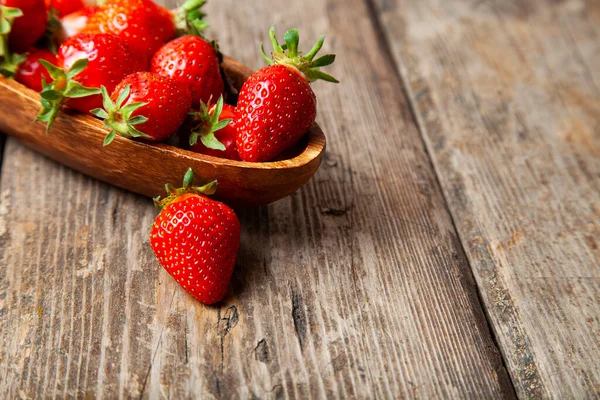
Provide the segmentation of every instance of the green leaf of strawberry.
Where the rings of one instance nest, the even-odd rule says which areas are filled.
[[[214,133],[226,127],[231,123],[232,119],[227,119],[219,120],[223,111],[224,101],[223,96],[221,96],[214,107],[210,108],[210,104],[201,103],[202,112],[194,112],[190,114],[200,121],[200,125],[191,132],[190,137],[190,146],[193,146],[197,144],[199,138],[206,147],[210,149],[224,151],[227,149],[216,137]]]
[[[18,66],[27,58],[18,54],[11,54],[9,47],[9,35],[12,29],[14,19],[23,17],[23,12],[18,8],[2,6],[0,4],[0,57],[4,57],[0,65],[0,74],[8,78],[12,78],[16,72]]]
[[[71,98],[80,98],[100,94],[101,90],[97,88],[89,88],[82,85],[73,79],[78,75],[88,66],[88,59],[80,59],[74,63],[67,72],[45,60],[39,61],[46,69],[53,80],[51,83],[43,82],[43,88],[40,94],[41,98],[42,108],[37,116],[37,120],[46,123],[46,132],[48,132],[53,124],[59,111],[67,100]]]
[[[303,74],[309,82],[313,82],[319,79],[335,83],[340,82],[332,76],[320,71],[321,67],[329,66],[334,63],[336,56],[333,54],[328,54],[315,60],[316,55],[323,48],[325,37],[320,38],[319,40],[307,54],[303,55],[299,52],[299,34],[296,29],[292,29],[286,32],[284,36],[285,45],[280,44],[276,36],[273,26],[269,32],[270,39],[273,47],[272,59],[267,55],[264,49],[264,44],[261,48],[263,56],[269,65],[283,65],[297,69]]]
[[[207,14],[202,11],[202,7],[208,2],[205,0],[187,0],[175,13],[175,23],[177,30],[178,36],[190,35],[197,36],[204,38],[203,31],[211,26],[204,20],[206,18]]]
[[[4,6],[0,5],[0,35],[7,35],[10,33],[14,19],[18,18],[23,17],[23,12],[18,8]],[[0,55],[4,55],[2,52]]]
[[[179,197],[186,194],[197,194],[209,196],[215,194],[217,189],[218,183],[216,180],[210,182],[200,187],[194,187],[192,186],[194,179],[194,173],[190,167],[184,176],[182,188],[175,188],[167,183],[164,190],[170,195],[162,200],[160,196],[154,199],[154,203],[157,208],[162,209],[170,204]]]
[[[18,69],[20,64],[26,60],[26,56],[19,54],[14,54],[7,56],[5,56],[0,64],[0,73],[7,78],[13,78],[16,73]]]
[[[147,105],[147,103],[141,102],[133,103],[123,106],[123,104],[128,98],[132,87],[128,84],[121,92],[116,102],[112,101],[106,87],[102,86],[101,90],[102,92],[104,109],[99,108],[90,111],[92,114],[104,120],[104,125],[110,130],[104,141],[104,146],[109,145],[113,141],[117,134],[126,137],[153,139],[152,137],[136,129],[135,126],[147,122],[148,118],[140,115],[132,117],[133,112]]]

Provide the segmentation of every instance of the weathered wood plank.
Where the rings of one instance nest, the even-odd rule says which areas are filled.
[[[364,3],[360,0],[314,1],[284,5],[274,0],[251,2],[223,0],[210,4],[211,22],[224,50],[253,66],[263,65],[257,48],[273,21],[282,28],[300,27],[305,43],[325,32],[329,37],[327,47],[343,54],[332,71],[345,82],[341,85],[315,85],[320,99],[319,119],[329,137],[329,157],[318,174],[301,192],[272,206],[240,213],[243,227],[242,247],[230,295],[219,308],[204,307],[185,294],[156,262],[148,245],[147,232],[156,212],[147,200],[101,185],[37,155],[9,140],[6,165],[14,173],[3,174],[0,186],[4,211],[0,220],[0,316],[0,397],[63,396],[209,398],[329,397],[334,398],[467,397],[501,398],[515,396],[476,297],[475,283],[445,207],[440,188],[392,66],[388,64]]]
[[[588,398],[600,395],[600,342],[598,334],[600,310],[600,253],[598,249],[600,222],[600,43],[600,3],[592,1],[466,1],[449,3],[442,0],[407,2],[381,0],[376,3],[407,88],[461,238],[473,268],[480,291],[517,391],[521,397]]]

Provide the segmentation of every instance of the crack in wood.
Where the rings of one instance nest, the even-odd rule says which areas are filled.
[[[223,316],[221,316],[221,312],[219,309],[218,316],[219,319],[218,324],[218,329],[220,337],[224,337],[230,333],[237,325],[239,321],[239,314],[238,309],[235,305],[231,305],[233,306],[228,307]]]
[[[299,342],[301,350],[304,350],[304,346],[307,329],[307,323],[306,316],[304,308],[302,296],[297,290],[292,287],[291,290],[292,312],[292,316],[294,325],[295,332]]]
[[[152,359],[149,365],[140,393],[140,399],[144,398],[143,397],[148,380],[150,374],[157,355],[159,349],[162,342],[162,339],[166,324],[165,322],[162,327],[156,347],[153,353]],[[180,289],[177,285],[174,289],[168,312],[169,315],[172,311],[176,292]]]
[[[320,210],[321,214],[329,216],[345,216],[348,212],[350,210],[346,209],[333,208],[325,207],[321,207]]]
[[[254,350],[255,358],[258,361],[265,363],[271,362],[271,358],[268,343],[265,339],[261,339],[257,344]]]

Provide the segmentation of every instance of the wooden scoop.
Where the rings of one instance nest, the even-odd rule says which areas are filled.
[[[0,77],[0,131],[15,137],[31,148],[63,164],[90,176],[118,187],[150,197],[164,195],[164,184],[169,183],[178,186],[188,168],[193,168],[197,185],[214,180],[218,180],[218,188],[215,197],[234,207],[247,207],[265,205],[291,195],[301,187],[315,174],[321,163],[326,143],[325,136],[317,124],[313,125],[303,140],[290,151],[287,159],[263,163],[253,163],[234,161],[198,154],[166,144],[148,144],[119,137],[109,146],[103,148],[103,141],[107,132],[100,120],[67,109],[58,117],[49,134],[45,133],[44,124],[34,122],[40,106],[39,94],[14,81]],[[223,66],[226,73],[238,89],[253,72],[243,65],[226,57]]]

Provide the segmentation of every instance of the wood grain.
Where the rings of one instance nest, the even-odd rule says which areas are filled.
[[[600,3],[592,1],[469,1],[450,3],[440,0],[408,2],[378,0],[377,7],[415,110],[462,241],[474,271],[480,293],[520,398],[591,398],[600,396],[600,319],[600,253],[599,249],[600,211]]]
[[[321,163],[325,150],[325,138],[319,126],[315,124],[298,144],[286,153],[291,155],[289,159],[262,163],[252,163],[228,160],[202,155],[166,144],[149,144],[118,137],[110,146],[104,147],[103,142],[107,132],[101,121],[91,116],[66,110],[57,120],[49,134],[45,134],[45,125],[33,122],[40,106],[40,95],[14,81],[0,77],[0,130],[17,138],[28,146],[61,163],[95,178],[121,188],[153,198],[163,195],[165,182],[179,185],[182,177],[189,167],[195,171],[198,185],[218,180],[216,198],[234,207],[249,207],[269,204],[295,192],[313,176]],[[253,71],[227,57],[222,66],[228,78],[241,84]]]
[[[229,297],[216,309],[202,306],[185,294],[156,262],[147,243],[148,228],[156,213],[149,201],[91,180],[37,155],[10,138],[1,183],[0,248],[0,397],[47,397],[232,398],[428,398],[449,397],[512,398],[514,394],[477,299],[474,282],[398,78],[382,45],[364,2],[356,0],[289,2],[223,0],[209,4],[210,23],[217,28],[222,48],[253,67],[262,65],[258,44],[265,39],[271,22],[283,29],[295,26],[301,30],[305,47],[323,33],[328,34],[327,48],[342,55],[331,72],[344,82],[340,85],[315,84],[320,101],[319,118],[331,144],[323,166],[313,180],[298,193],[273,205],[240,213],[243,229],[242,246]]]

